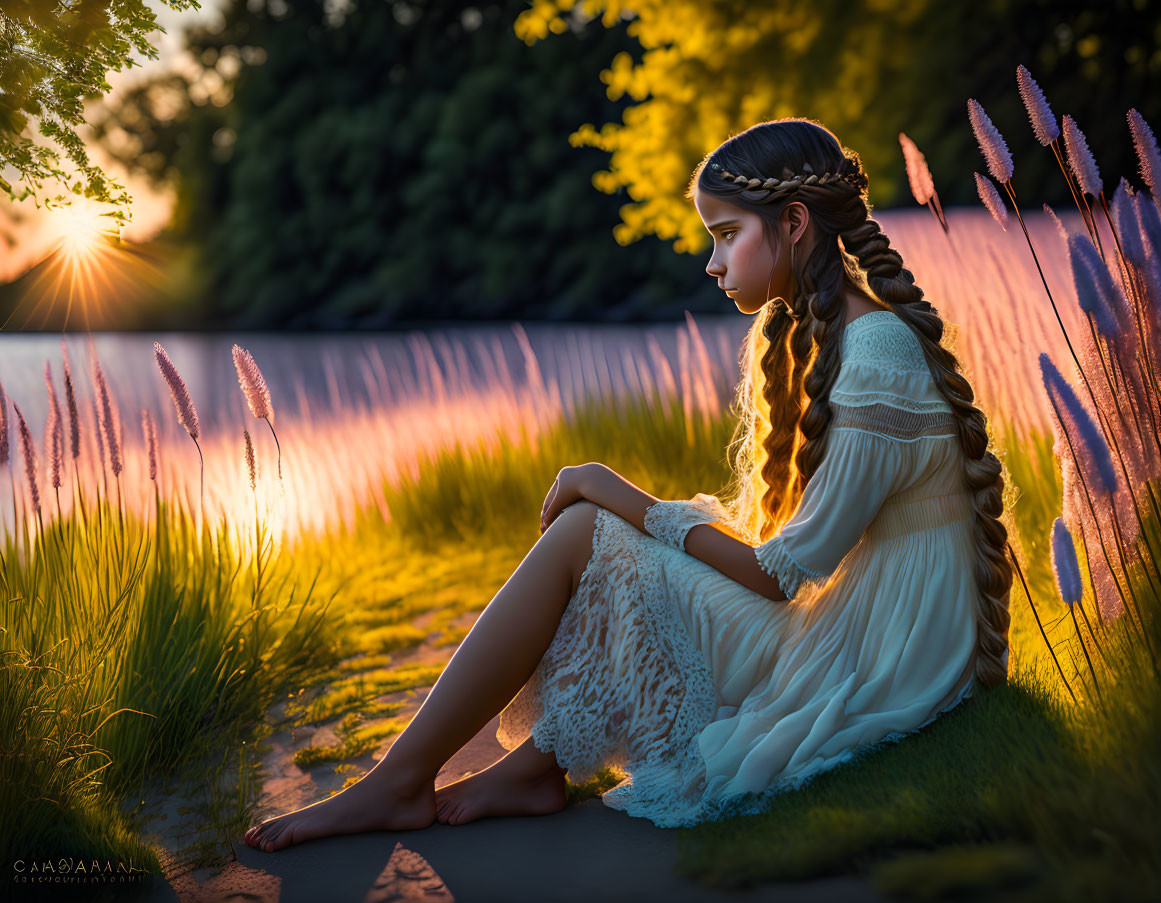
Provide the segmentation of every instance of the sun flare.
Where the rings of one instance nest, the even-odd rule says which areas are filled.
[[[51,209],[44,228],[50,250],[20,281],[19,288],[9,296],[15,303],[0,313],[0,329],[102,329],[125,321],[129,311],[141,305],[150,305],[165,286],[164,254],[147,245],[143,247],[123,240],[115,218],[107,214],[112,208],[78,196],[69,205]]]
[[[54,217],[59,234],[60,248],[76,263],[94,256],[102,243],[114,230],[110,228],[107,217],[103,217],[99,206],[87,201],[74,201],[70,206],[59,209]]]

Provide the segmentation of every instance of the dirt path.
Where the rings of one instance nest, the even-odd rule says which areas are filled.
[[[320,839],[266,855],[234,839],[238,859],[221,868],[183,868],[178,848],[194,827],[177,819],[164,819],[158,840],[175,853],[167,866],[167,885],[149,899],[204,903],[236,899],[282,903],[294,901],[372,903],[380,901],[536,901],[670,901],[676,903],[711,901],[844,901],[875,903],[885,900],[863,878],[847,877],[761,887],[739,892],[712,891],[676,877],[678,831],[660,829],[648,822],[605,807],[599,799],[590,799],[550,816],[487,818],[456,827],[436,823],[421,831],[377,832]],[[292,762],[295,749],[338,742],[334,721],[318,726],[279,731],[267,738],[258,819],[308,805],[339,789],[346,777],[327,764],[303,770]],[[436,788],[487,767],[507,753],[495,738],[498,714],[438,772]],[[436,646],[433,633],[425,644],[392,656],[392,666],[447,663],[456,646]],[[412,718],[431,687],[381,695],[376,701],[404,703],[393,717]],[[396,737],[388,737],[372,752],[348,762],[360,771],[368,770],[389,748]],[[453,624],[469,628],[479,613],[468,613]],[[172,815],[182,801],[168,800],[165,808]],[[269,712],[272,719],[282,718],[282,702]],[[431,614],[415,619],[422,629]]]

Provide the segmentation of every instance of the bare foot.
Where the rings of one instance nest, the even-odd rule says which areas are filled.
[[[418,789],[402,789],[386,775],[369,774],[336,795],[298,810],[269,819],[249,829],[244,837],[244,843],[256,849],[270,853],[310,839],[326,836],[377,830],[409,830],[427,827],[435,820],[435,798],[433,785],[429,783]]]
[[[522,773],[511,767],[502,767],[502,760],[483,771],[435,790],[437,820],[444,824],[460,825],[484,816],[549,814],[561,810],[567,802],[565,774],[555,767],[536,774]]]

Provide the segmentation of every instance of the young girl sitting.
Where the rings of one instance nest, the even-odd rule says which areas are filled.
[[[562,469],[542,509],[542,535],[467,635],[410,724],[371,771],[343,793],[251,828],[245,842],[266,852],[327,834],[465,823],[483,816],[551,813],[565,805],[565,775],[581,784],[602,767],[617,766],[629,776],[601,796],[604,804],[669,828],[763,810],[770,798],[879,745],[912,734],[974,692],[1007,679],[1011,568],[1005,557],[1001,464],[989,450],[985,419],[953,353],[940,345],[944,324],[867,210],[867,179],[858,157],[815,121],[788,119],[760,123],[726,141],[697,166],[688,195],[715,242],[706,270],[742,313],[755,317],[744,347],[732,460],[737,476],[729,500],[701,493],[688,500],[659,500],[597,462]],[[432,783],[443,764],[499,712],[498,740],[511,752],[492,767],[435,791]]]

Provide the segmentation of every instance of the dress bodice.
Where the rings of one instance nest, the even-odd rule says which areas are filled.
[[[842,344],[840,371],[831,390],[830,401],[834,404],[852,407],[881,404],[913,413],[924,414],[939,412],[951,414],[952,409],[938,389],[927,362],[920,339],[894,312],[883,310],[863,314],[845,326]]]

